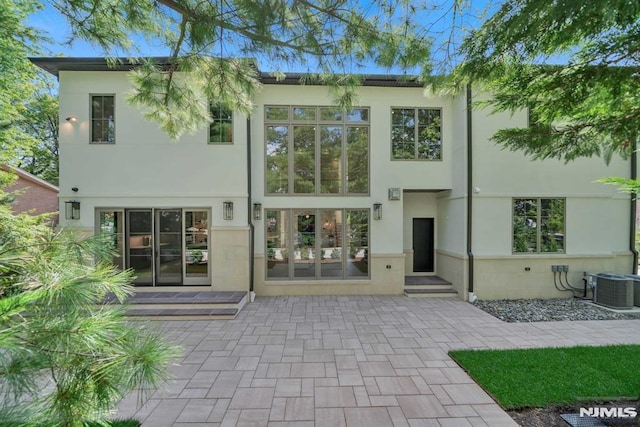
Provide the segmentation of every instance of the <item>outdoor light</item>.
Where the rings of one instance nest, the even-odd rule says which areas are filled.
[[[223,216],[224,220],[232,220],[233,218],[233,202],[229,201],[225,201],[224,203],[223,201]]]
[[[66,219],[75,220],[80,219],[80,202],[76,201],[69,201],[65,202],[65,217]]]
[[[260,203],[254,203],[253,206],[253,218],[256,220],[261,220],[262,212],[262,204]]]
[[[401,196],[400,188],[389,188],[388,191],[388,200],[400,200]]]
[[[75,123],[77,121],[77,117],[72,115],[72,116],[67,117],[65,120],[70,123]]]
[[[382,204],[380,203],[376,203],[373,205],[374,209],[374,219],[377,220],[381,220],[382,218]]]

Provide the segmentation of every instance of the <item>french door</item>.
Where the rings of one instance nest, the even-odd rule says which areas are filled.
[[[124,268],[132,268],[135,272],[134,285],[145,286],[205,285],[210,284],[208,225],[209,223],[208,210],[169,208],[134,208],[121,210],[103,209],[98,210],[98,231],[113,233],[119,255],[114,258],[114,263]]]

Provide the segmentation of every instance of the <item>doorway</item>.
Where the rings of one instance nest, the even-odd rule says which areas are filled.
[[[434,256],[435,252],[434,225],[434,218],[413,218],[413,272],[434,272]]]
[[[206,285],[210,284],[208,220],[208,210],[172,208],[134,208],[130,209],[99,209],[97,231],[114,234],[118,253],[113,262],[120,267],[133,269],[136,277],[134,284],[138,286],[161,286]]]

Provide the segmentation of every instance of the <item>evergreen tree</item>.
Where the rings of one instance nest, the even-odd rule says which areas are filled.
[[[69,231],[56,232],[45,225],[45,218],[11,214],[8,204],[9,199],[4,192],[0,193],[0,349],[0,425],[22,425],[77,426],[90,421],[105,422],[118,401],[130,390],[157,386],[168,375],[167,366],[172,357],[177,355],[176,348],[164,340],[159,333],[141,324],[127,323],[121,305],[102,305],[108,293],[122,301],[130,292],[131,271],[119,271],[105,261],[112,255],[109,236],[82,237]],[[9,184],[3,172],[0,176],[2,184]]]
[[[640,80],[638,73],[640,62],[640,2],[621,0],[601,2],[559,2],[551,0],[517,0],[503,3],[500,9],[478,29],[470,33],[462,47],[466,58],[454,75],[458,83],[470,81],[490,90],[494,96],[489,103],[496,111],[530,110],[530,122],[527,128],[502,129],[493,137],[496,142],[512,150],[521,150],[537,159],[554,158],[569,161],[581,157],[602,156],[608,162],[615,153],[625,158],[635,150],[640,128]],[[639,183],[613,179],[614,183],[624,184],[631,190],[639,188]],[[539,65],[555,61],[563,65]]]

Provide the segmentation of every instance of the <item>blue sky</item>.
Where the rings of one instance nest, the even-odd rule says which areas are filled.
[[[437,60],[445,57],[446,53],[442,48],[443,43],[452,35],[459,40],[460,35],[472,28],[478,26],[480,21],[478,18],[490,4],[494,9],[502,0],[467,0],[465,13],[459,16],[455,23],[457,27],[452,33],[451,28],[453,16],[451,6],[454,0],[426,0],[431,2],[436,12],[414,17],[421,20],[421,25],[428,27],[435,40],[433,54]],[[36,28],[50,37],[52,42],[42,46],[42,56],[91,57],[101,57],[106,55],[100,48],[78,39],[71,41],[71,31],[65,19],[54,9],[44,2],[45,6],[42,10],[30,17],[27,24]],[[165,56],[169,54],[169,50],[159,42],[151,43],[141,37],[133,37],[137,52],[118,52],[116,56]],[[394,70],[384,70],[371,65],[360,72],[375,73],[381,73],[394,72]],[[267,70],[274,70],[273,64],[266,63],[258,58],[260,68]],[[286,69],[282,71],[316,71],[309,69],[305,70],[298,66],[293,65],[294,69]]]

